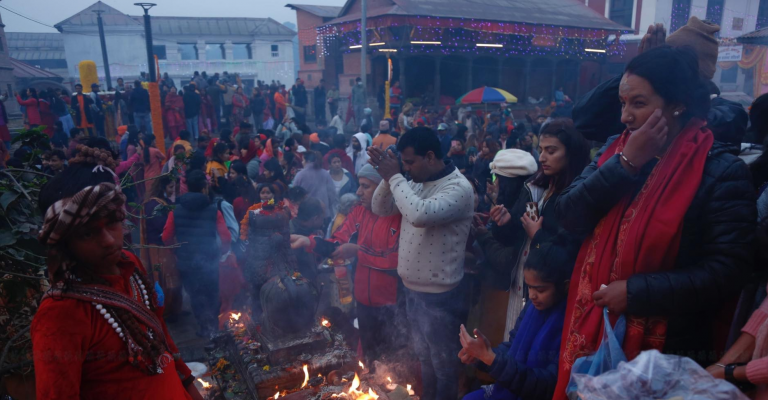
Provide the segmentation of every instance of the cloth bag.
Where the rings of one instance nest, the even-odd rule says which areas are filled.
[[[571,371],[571,378],[566,389],[566,394],[570,400],[579,400],[580,398],[577,392],[578,388],[577,383],[574,379],[574,375],[598,376],[604,373],[617,368],[619,363],[628,361],[623,351],[622,346],[626,329],[626,320],[623,314],[620,316],[613,328],[608,317],[608,311],[605,307],[603,310],[604,328],[603,337],[600,345],[595,354],[579,358],[575,361]]]

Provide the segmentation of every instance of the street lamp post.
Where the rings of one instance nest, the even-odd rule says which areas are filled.
[[[98,25],[101,48],[103,60],[106,85],[107,91],[112,86],[111,82],[111,78],[110,69],[107,50],[105,41],[105,37],[102,17],[101,15],[105,10],[91,10],[97,14],[97,21]]]
[[[153,51],[153,45],[151,24],[151,20],[148,11],[157,4],[154,3],[134,3],[134,5],[139,6],[144,10],[144,16],[143,14],[146,42],[149,79],[150,82],[157,82],[157,79]]]

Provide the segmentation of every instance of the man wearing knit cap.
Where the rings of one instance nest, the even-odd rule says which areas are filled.
[[[402,332],[406,331],[404,322],[405,316],[403,310],[398,310],[398,288],[400,280],[397,274],[401,217],[398,212],[384,218],[372,213],[372,201],[375,191],[382,179],[378,172],[369,164],[365,164],[358,173],[359,185],[356,195],[360,198],[360,204],[353,208],[342,225],[331,237],[330,241],[340,245],[330,257],[334,259],[348,259],[357,258],[354,287],[360,337],[366,365],[374,366],[374,361],[379,360],[386,355],[392,355],[406,344]],[[304,247],[307,252],[315,252],[322,237],[312,236],[308,238],[292,235],[292,248]]]
[[[663,24],[650,25],[637,50],[641,53],[664,44],[675,47],[691,47],[697,54],[700,75],[708,86],[712,97],[706,125],[713,133],[716,140],[731,144],[740,144],[745,133],[749,117],[741,104],[718,97],[720,93],[716,85],[711,82],[715,72],[718,54],[718,42],[714,35],[720,31],[720,27],[708,21],[703,21],[692,15],[686,25],[667,37]],[[608,137],[619,134],[624,131],[625,125],[620,122],[621,105],[618,99],[618,91],[622,74],[599,85],[574,104],[573,119],[576,128],[586,139],[604,143]]]
[[[431,128],[417,127],[406,132],[399,140],[397,146],[402,162],[402,170],[395,153],[372,147],[368,149],[369,161],[383,178],[375,192],[372,202],[372,211],[381,216],[402,215],[402,231],[399,243],[398,275],[403,279],[407,313],[410,324],[414,350],[421,363],[423,390],[421,398],[425,400],[457,399],[460,364],[456,354],[461,349],[457,333],[462,322],[460,317],[463,294],[459,285],[462,278],[466,244],[473,215],[474,197],[472,186],[452,163],[445,164],[439,139]],[[410,172],[411,182],[405,179],[403,172]]]
[[[397,139],[390,134],[391,129],[390,124],[388,120],[381,120],[379,126],[379,132],[377,136],[373,138],[372,145],[381,149],[385,149],[392,145],[396,144]]]

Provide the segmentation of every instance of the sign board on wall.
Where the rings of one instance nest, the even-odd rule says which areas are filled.
[[[742,58],[743,46],[723,46],[719,47],[718,60],[718,62],[736,62],[741,61]]]

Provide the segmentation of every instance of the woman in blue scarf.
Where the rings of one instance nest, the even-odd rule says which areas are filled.
[[[461,350],[458,355],[464,364],[474,363],[479,370],[486,372],[495,379],[496,383],[465,395],[464,400],[492,399],[497,400],[518,400],[551,399],[557,383],[558,359],[565,313],[568,285],[574,263],[575,253],[557,241],[532,244],[530,254],[525,264],[524,275],[530,299],[519,316],[514,330],[510,332],[510,340],[492,349],[489,340],[478,330],[474,330],[474,335],[470,335],[462,324],[460,330]]]

